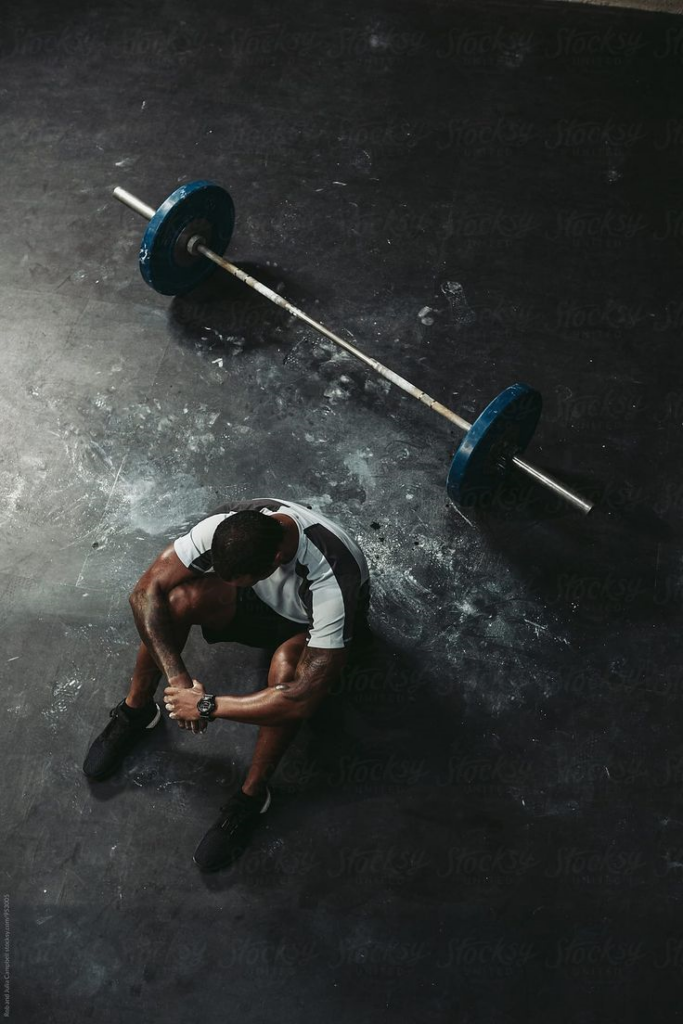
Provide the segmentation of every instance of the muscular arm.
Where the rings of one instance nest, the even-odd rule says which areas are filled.
[[[173,635],[173,626],[168,600],[169,592],[178,584],[197,578],[195,574],[182,563],[176,554],[173,545],[169,545],[143,575],[139,580],[129,598],[136,625],[141,638],[160,669],[172,684],[189,687],[193,684]]]
[[[346,651],[342,649],[305,648],[298,663],[294,678],[290,681],[244,697],[221,696],[216,698],[216,711],[214,717],[258,725],[277,725],[310,717],[338,677],[346,661]]]

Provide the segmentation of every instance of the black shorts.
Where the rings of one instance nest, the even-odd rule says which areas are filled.
[[[309,624],[296,622],[281,616],[261,600],[252,588],[237,588],[237,603],[235,616],[224,629],[212,630],[202,627],[203,636],[207,643],[232,642],[240,643],[252,647],[273,650],[297,634],[308,634]],[[369,602],[369,587],[363,585],[358,603],[358,610],[354,624],[354,639],[366,636],[369,632],[367,621],[367,614]]]

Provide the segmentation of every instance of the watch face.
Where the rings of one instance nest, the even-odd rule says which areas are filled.
[[[209,715],[215,708],[215,699],[211,696],[203,696],[198,702],[197,706],[200,714]]]

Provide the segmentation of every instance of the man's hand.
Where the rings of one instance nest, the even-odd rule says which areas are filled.
[[[176,720],[180,728],[189,729],[195,733],[204,732],[208,724],[207,720],[200,717],[196,702],[205,694],[204,686],[198,681],[193,679],[191,687],[180,683],[180,676],[169,681],[169,685],[164,691],[165,707],[169,714],[169,718]]]

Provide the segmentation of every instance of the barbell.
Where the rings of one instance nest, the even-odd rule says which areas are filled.
[[[235,214],[232,198],[225,189],[208,180],[197,180],[176,189],[156,211],[122,188],[116,187],[113,194],[118,200],[149,221],[140,246],[139,265],[143,278],[155,290],[166,295],[180,295],[196,287],[220,267],[364,363],[381,376],[445,418],[465,433],[452,459],[447,478],[447,492],[452,501],[463,504],[473,504],[495,489],[500,480],[513,466],[587,515],[593,504],[553,477],[520,458],[532,438],[540,417],[542,402],[540,393],[526,384],[516,383],[504,389],[471,423],[389,368],[313,319],[276,292],[222,257],[233,233]]]

